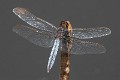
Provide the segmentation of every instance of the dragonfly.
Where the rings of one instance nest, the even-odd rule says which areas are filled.
[[[61,51],[61,47],[63,47],[65,39],[66,41],[66,36],[67,38],[71,38],[72,46],[69,47],[71,47],[70,54],[80,55],[89,54],[100,54],[105,53],[106,50],[104,46],[97,43],[95,43],[87,41],[82,41],[82,39],[88,39],[100,37],[109,35],[110,33],[111,35],[111,30],[109,28],[105,27],[86,28],[72,28],[72,27],[69,21],[61,21],[59,26],[57,27],[50,23],[42,19],[37,17],[27,10],[28,9],[17,7],[18,8],[14,8],[13,11],[17,16],[31,26],[18,25],[14,27],[13,26],[13,31],[21,36],[34,44],[39,46],[49,48],[47,47],[52,47],[52,48],[49,59],[48,60],[47,68],[47,72],[49,72],[53,66],[54,63],[57,55],[57,53],[60,48]],[[65,49],[64,50],[65,52]]]

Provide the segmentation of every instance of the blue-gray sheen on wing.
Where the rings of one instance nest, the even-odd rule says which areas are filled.
[[[76,38],[83,39],[87,39],[99,37],[105,36],[111,34],[111,30],[109,28],[103,27],[98,27],[96,28],[79,28],[73,29],[73,37]]]
[[[60,41],[58,37],[57,40],[56,38],[51,52],[50,55],[48,62],[47,69],[48,74],[50,70],[54,64],[57,54],[57,53],[59,46]]]
[[[33,43],[42,47],[52,47],[54,42],[54,34],[48,31],[44,31],[39,29],[35,29],[30,27],[21,25],[16,25],[18,26],[13,27],[13,31],[15,32],[26,39]]]
[[[73,39],[73,42],[71,50],[71,54],[81,54],[79,55],[88,54],[99,54],[107,52],[106,51],[105,47],[101,45],[100,45],[97,43],[90,42],[82,41],[79,39]]]
[[[57,28],[55,26],[48,22],[44,20],[37,17],[28,11],[26,9],[17,7],[18,8],[14,8],[13,11],[19,18],[26,22],[33,27],[39,29],[52,32],[55,32]]]

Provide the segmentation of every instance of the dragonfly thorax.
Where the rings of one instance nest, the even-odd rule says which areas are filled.
[[[61,21],[60,25],[56,33],[55,38],[62,38],[60,39],[65,38],[73,36],[71,35],[72,31],[72,29],[71,25],[69,21]]]

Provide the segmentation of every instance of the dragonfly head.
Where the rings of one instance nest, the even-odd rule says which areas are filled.
[[[71,32],[72,31],[72,27],[69,21],[61,21],[60,26],[61,27],[65,29],[67,29],[68,32]]]

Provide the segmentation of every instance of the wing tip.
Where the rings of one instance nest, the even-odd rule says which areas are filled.
[[[106,33],[105,35],[110,35],[111,33],[111,29],[107,27],[102,27],[101,26],[102,30],[103,28]]]
[[[110,35],[111,33],[111,29],[107,27],[102,27],[105,29],[106,33],[105,35]]]
[[[110,28],[106,28],[108,29],[108,35],[112,34],[111,33],[111,32]]]
[[[14,14],[19,8],[20,7],[17,7],[13,9]]]
[[[26,10],[26,9],[19,7],[17,7],[13,9],[13,12],[16,14],[21,14],[19,13],[24,14]]]
[[[48,74],[50,70],[48,66],[47,67],[47,72]]]

